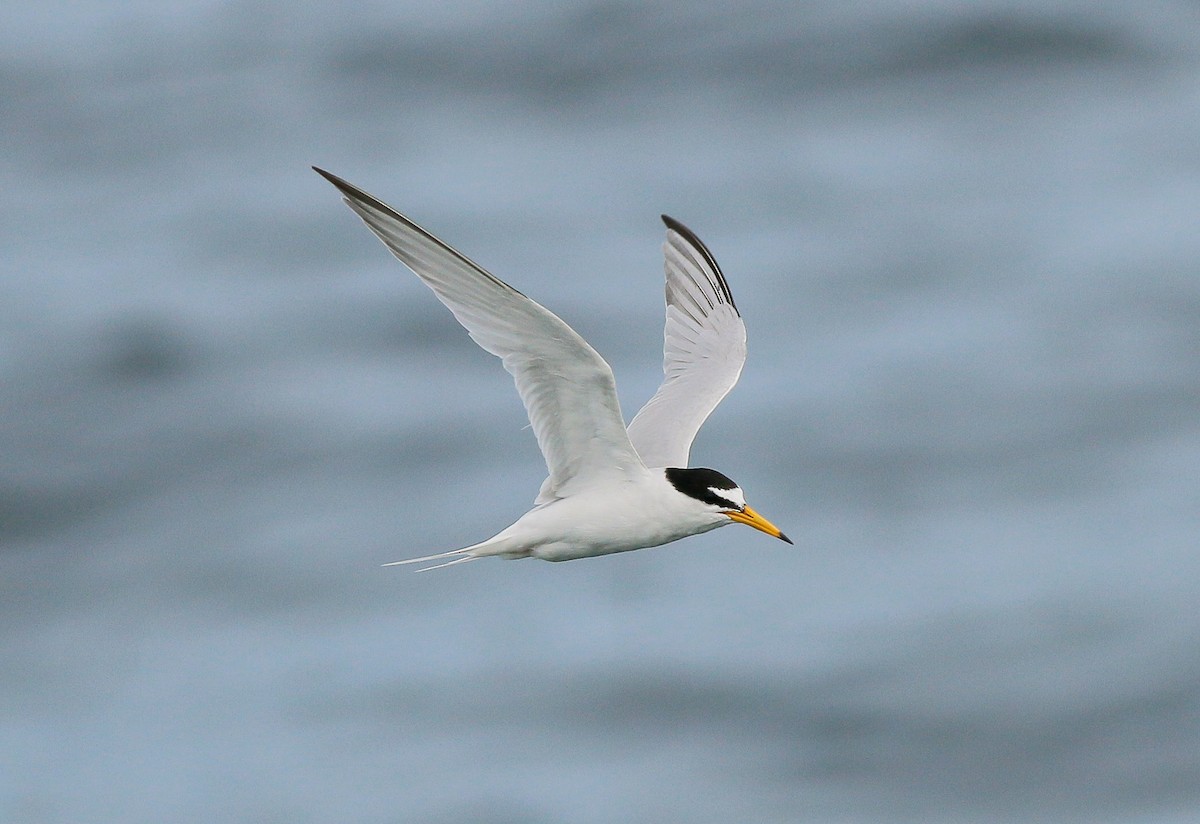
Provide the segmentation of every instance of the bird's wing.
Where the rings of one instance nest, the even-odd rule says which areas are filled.
[[[668,230],[664,246],[666,281],[666,316],[664,358],[664,380],[659,389],[628,425],[628,433],[637,451],[647,467],[687,467],[691,445],[702,424],[739,379],[746,355],[746,330],[726,282],[712,254],[692,231],[668,216],[662,216]]]
[[[513,375],[550,474],[540,489],[538,504],[565,497],[604,479],[638,476],[646,471],[627,434],[620,410],[611,368],[583,338],[554,314],[489,273],[382,202],[332,174],[313,168],[341,191],[347,204],[401,261],[429,286],[483,349],[501,358],[507,371]]]

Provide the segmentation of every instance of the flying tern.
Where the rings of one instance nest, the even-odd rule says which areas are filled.
[[[560,318],[493,275],[380,200],[332,174],[313,168],[340,191],[346,203],[389,250],[435,292],[481,348],[499,357],[515,381],[549,472],[530,511],[489,539],[460,549],[392,563],[402,564],[438,561],[430,570],[488,556],[563,561],[658,546],[733,523],[745,524],[789,543],[793,541],[747,504],[742,488],[715,469],[688,467],[691,444],[701,425],[739,379],[746,355],[745,327],[727,283],[711,253],[691,230],[665,214],[666,317],[663,384],[626,427],[620,410],[613,373],[607,362]]]

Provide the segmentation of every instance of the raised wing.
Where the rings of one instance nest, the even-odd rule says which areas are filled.
[[[700,427],[738,380],[746,357],[746,329],[728,286],[713,256],[693,232],[667,215],[661,216],[668,229],[664,247],[666,279],[666,318],[664,356],[664,380],[659,389],[628,425],[628,435],[646,467],[687,467],[691,445]]]
[[[554,314],[505,283],[382,202],[332,174],[313,168],[342,192],[346,202],[399,260],[429,286],[483,349],[501,358],[505,369],[513,375],[549,472],[536,501],[543,503],[573,494],[597,481],[645,474],[645,467],[630,442],[621,416],[612,369],[584,339]]]

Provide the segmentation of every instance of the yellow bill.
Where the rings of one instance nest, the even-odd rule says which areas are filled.
[[[745,524],[790,544],[794,544],[781,530],[759,514],[749,506],[745,506],[741,511],[733,510],[724,513],[734,522]]]

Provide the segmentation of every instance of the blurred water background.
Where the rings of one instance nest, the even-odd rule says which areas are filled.
[[[1200,820],[1200,14],[1194,2],[891,2],[698,4],[615,2],[117,3],[52,1],[8,7],[0,34],[0,661],[0,820],[22,824],[100,822],[1188,822]],[[317,163],[382,197],[562,316],[612,362],[629,416],[658,386],[661,344],[661,211],[690,224],[722,263],[750,329],[750,359],[740,384],[702,431],[692,458],[731,474],[797,547],[736,527],[654,550],[563,564],[485,561],[421,576],[380,563],[477,542],[526,511],[545,470],[510,379],[354,218],[309,166]]]

